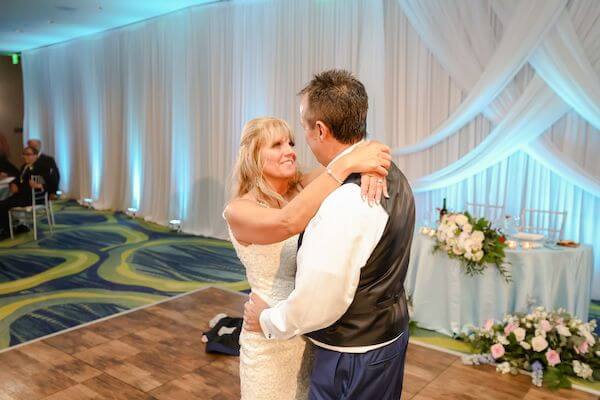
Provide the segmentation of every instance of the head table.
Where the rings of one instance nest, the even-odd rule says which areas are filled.
[[[512,276],[512,283],[506,283],[494,266],[488,267],[482,275],[469,276],[464,273],[458,261],[451,259],[444,253],[431,253],[435,240],[417,232],[414,237],[411,250],[411,258],[405,284],[405,292],[412,298],[413,312],[412,318],[421,327],[449,335],[456,334],[471,325],[481,326],[489,318],[501,321],[506,313],[529,312],[533,306],[543,306],[549,309],[563,308],[582,320],[587,321],[590,300],[593,264],[592,248],[588,246],[580,246],[576,248],[560,247],[556,249],[549,248],[505,250],[507,261],[511,264],[508,268]]]

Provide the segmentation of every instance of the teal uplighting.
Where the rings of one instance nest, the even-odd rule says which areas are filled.
[[[141,152],[138,148],[132,148],[130,155],[130,166],[132,174],[131,191],[131,203],[134,208],[139,209],[140,205],[141,193],[141,156],[140,158]]]
[[[104,124],[102,116],[103,111],[101,107],[101,102],[99,101],[100,95],[97,85],[97,81],[93,79],[84,80],[83,88],[84,90],[84,96],[83,100],[86,104],[83,111],[86,113],[87,127],[86,131],[88,143],[88,168],[90,169],[91,183],[91,197],[96,199],[100,198],[103,166],[103,136]]]
[[[56,159],[61,176],[60,186],[63,191],[69,192],[71,188],[71,163],[72,159],[71,152],[71,138],[70,125],[64,121],[66,120],[68,111],[64,109],[65,105],[62,100],[54,99],[54,103],[56,107],[55,112],[54,127],[55,153],[61,155],[61,156]],[[59,97],[61,93],[55,93],[54,96]]]

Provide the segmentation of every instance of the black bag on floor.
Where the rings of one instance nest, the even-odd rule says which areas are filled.
[[[208,331],[203,333],[202,341],[206,343],[206,353],[217,353],[235,356],[239,356],[240,347],[239,338],[243,322],[242,318],[229,317],[223,314],[219,314],[208,324],[213,327]]]

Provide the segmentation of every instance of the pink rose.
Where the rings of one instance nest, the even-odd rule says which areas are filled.
[[[510,323],[505,326],[504,331],[505,336],[507,336],[512,332],[518,327],[518,325],[513,323]]]
[[[575,348],[575,351],[579,354],[584,354],[588,352],[588,346],[589,346],[587,341],[583,341],[582,344]]]
[[[545,354],[545,355],[549,365],[553,367],[561,362],[560,358],[559,353],[554,350],[550,349],[549,348]]]
[[[505,350],[502,344],[498,343],[491,346],[491,354],[494,359],[497,359],[501,357],[505,354]]]
[[[489,331],[492,329],[494,324],[494,320],[493,319],[489,319],[485,321],[484,326],[483,325],[484,330]]]
[[[545,320],[540,321],[540,327],[544,332],[548,332],[552,330],[552,326],[549,321]]]

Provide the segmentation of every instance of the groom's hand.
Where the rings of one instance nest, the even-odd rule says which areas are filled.
[[[262,329],[260,325],[260,316],[261,312],[269,307],[267,303],[257,295],[253,293],[250,294],[249,300],[245,303],[244,308],[244,328],[248,331],[258,332],[262,332]]]

